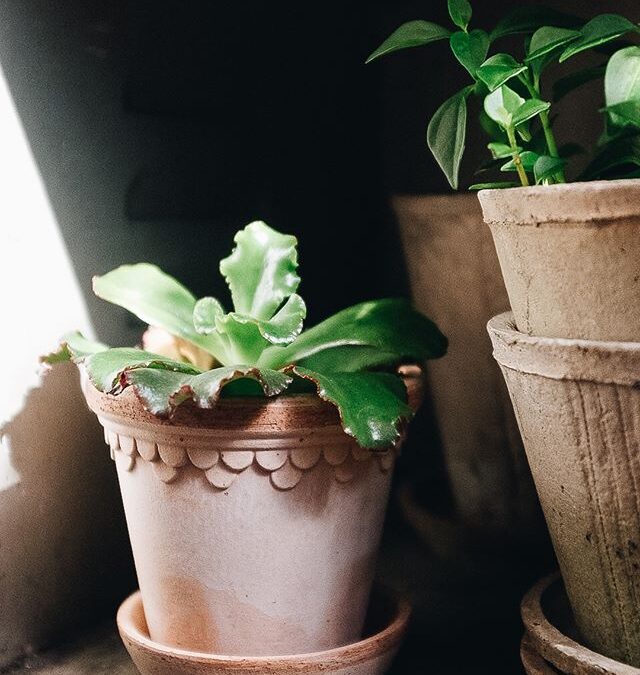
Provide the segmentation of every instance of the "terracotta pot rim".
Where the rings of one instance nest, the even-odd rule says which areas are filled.
[[[601,673],[611,673],[611,675],[640,675],[640,669],[627,665],[591,650],[572,639],[563,633],[549,621],[542,608],[542,596],[554,584],[561,580],[560,572],[556,572],[538,581],[525,595],[521,603],[521,616],[525,627],[526,633],[537,652],[547,661],[563,672],[579,672],[585,675]],[[582,669],[566,671],[567,663],[579,665]]]
[[[500,365],[511,370],[542,376],[550,379],[593,382],[634,386],[640,386],[640,343],[561,338],[552,338],[529,335],[517,330],[512,312],[506,312],[490,319],[487,326],[494,348],[493,356]]]
[[[196,664],[225,666],[231,670],[255,667],[257,672],[265,672],[269,666],[269,672],[281,672],[272,669],[281,666],[286,673],[317,672],[318,665],[339,658],[341,667],[357,665],[394,649],[401,641],[410,618],[411,608],[408,602],[387,591],[385,596],[395,605],[391,616],[384,628],[373,635],[351,644],[329,650],[301,654],[270,656],[230,656],[210,654],[166,646],[153,641],[144,631],[139,624],[136,615],[143,615],[141,595],[139,589],[123,601],[118,610],[116,621],[122,639],[131,641],[143,650],[152,652],[169,660],[178,659]],[[257,670],[261,665],[265,670]]]
[[[588,226],[601,221],[610,221],[637,217],[640,213],[640,179],[619,179],[608,181],[577,182],[542,186],[517,187],[505,189],[488,189],[479,191],[478,197],[482,206],[485,222],[491,226],[502,225],[520,225],[569,224]]]
[[[529,634],[525,632],[522,638],[520,646],[520,655],[522,663],[526,671],[530,675],[553,675],[559,672],[552,666],[537,652]]]

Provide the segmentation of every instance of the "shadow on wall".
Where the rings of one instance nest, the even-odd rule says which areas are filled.
[[[114,596],[121,596],[134,584],[123,515],[115,481],[114,473],[98,422],[88,409],[80,391],[77,368],[71,364],[61,364],[43,376],[42,386],[30,392],[20,413],[0,430],[5,478],[11,476],[0,487],[0,624],[0,667],[27,652],[50,645],[71,629],[88,625],[114,607]]]

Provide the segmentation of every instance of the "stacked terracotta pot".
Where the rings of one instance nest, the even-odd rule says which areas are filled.
[[[499,315],[488,323],[495,356],[506,380],[534,480],[552,538],[582,643],[593,651],[631,666],[640,666],[640,235],[640,180],[626,180],[485,191],[479,193],[485,219],[492,232],[513,313]]]

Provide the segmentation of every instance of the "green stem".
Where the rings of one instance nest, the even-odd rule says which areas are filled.
[[[519,177],[521,182],[522,186],[529,186],[529,181],[525,170],[524,169],[520,155],[518,151],[517,140],[515,135],[515,131],[513,127],[507,127],[506,131],[511,149],[513,152],[513,160]]]

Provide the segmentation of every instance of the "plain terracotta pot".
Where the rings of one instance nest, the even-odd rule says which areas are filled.
[[[537,489],[577,623],[587,645],[600,653],[633,665],[640,665],[640,509],[640,344],[545,338],[528,336],[516,330],[512,315],[506,313],[491,320],[489,326],[495,357],[501,367],[509,389]]]
[[[555,574],[540,580],[524,597],[521,604],[521,613],[525,630],[521,645],[521,656],[526,672],[530,675],[545,675],[555,673],[561,673],[569,675],[640,675],[640,670],[592,651],[583,645],[578,637],[574,619],[569,607],[563,583],[559,575]]]
[[[407,627],[410,611],[408,604],[389,595],[374,592],[368,618],[364,638],[354,643],[331,650],[305,654],[261,657],[227,656],[200,653],[168,647],[151,640],[146,623],[140,593],[136,592],[120,606],[117,618],[118,628],[123,641],[141,675],[263,675],[267,673],[275,675],[292,675],[296,673],[307,675],[381,675],[387,671],[399,647]]]
[[[599,340],[640,341],[640,180],[635,179],[481,191],[479,195],[485,220],[491,229],[518,330],[531,335]]]
[[[103,426],[116,465],[149,632],[153,641],[176,648],[230,655],[273,655],[303,653],[335,648],[359,640],[362,631],[389,490],[395,450],[377,453],[362,450],[342,429],[335,407],[310,394],[263,398],[223,399],[210,411],[181,405],[170,422],[148,414],[130,389],[116,398],[85,386],[86,399]],[[411,399],[418,397],[420,377],[417,373],[408,378]]]
[[[506,388],[491,354],[491,346],[486,334],[486,322],[494,315],[508,309],[509,303],[490,232],[483,222],[481,210],[475,195],[395,196],[392,203],[400,228],[415,307],[437,322],[449,339],[449,348],[446,360],[428,362],[426,367],[458,520],[448,526],[459,531],[476,531],[479,535],[502,539],[540,528],[542,518]],[[431,527],[430,515],[425,513],[422,531]],[[414,509],[410,520],[415,521],[416,514]]]

